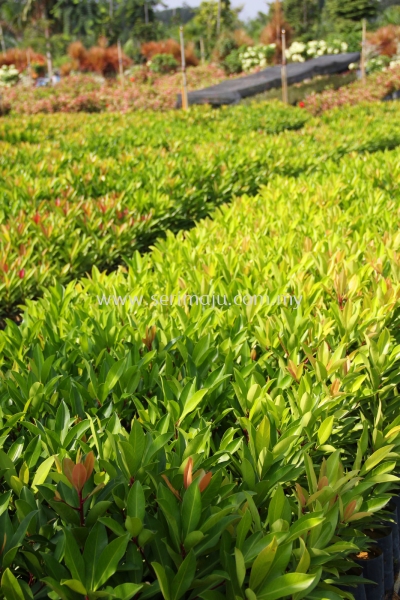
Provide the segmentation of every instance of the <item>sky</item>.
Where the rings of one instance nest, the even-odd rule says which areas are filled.
[[[244,5],[243,11],[240,14],[240,18],[244,20],[255,17],[259,11],[267,12],[267,4],[266,0],[231,0],[231,6],[236,7],[242,5]],[[184,4],[194,7],[198,6],[200,4],[200,0],[163,0],[166,5],[170,8],[180,7]]]

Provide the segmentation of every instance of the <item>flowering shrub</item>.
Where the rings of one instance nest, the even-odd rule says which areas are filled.
[[[270,44],[268,45],[259,45],[245,48],[239,55],[239,58],[241,62],[243,71],[248,72],[257,67],[264,68],[271,64],[276,50],[276,44]]]
[[[327,90],[319,94],[313,94],[307,97],[305,101],[305,108],[315,115],[333,108],[345,105],[355,105],[364,102],[380,101],[386,96],[396,91],[400,90],[400,68],[396,63],[393,67],[383,72],[375,73],[368,77],[366,82],[358,81],[337,90]]]
[[[8,66],[4,65],[0,68],[0,87],[6,87],[8,88],[16,84],[19,80],[20,76],[18,70],[12,65]]]
[[[335,40],[329,44],[323,40],[315,40],[307,43],[299,42],[293,42],[290,47],[286,51],[286,57],[289,62],[304,62],[313,58],[325,55],[336,54],[342,53],[347,51],[348,47],[348,43]]]
[[[160,76],[147,70],[141,70],[126,80],[124,91],[115,80],[101,80],[92,75],[75,75],[64,78],[55,86],[44,88],[23,88],[19,86],[5,90],[4,99],[15,113],[35,114],[40,113],[71,112],[97,112],[102,111],[126,113],[140,109],[167,110],[175,107],[177,93],[181,93],[182,83],[182,77],[180,73]],[[189,89],[194,90],[209,86],[214,85],[226,79],[226,75],[222,68],[207,65],[187,69],[187,76]]]

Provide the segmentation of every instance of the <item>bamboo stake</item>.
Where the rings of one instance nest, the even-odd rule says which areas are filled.
[[[182,98],[182,107],[184,110],[188,110],[188,94],[187,87],[186,66],[185,53],[184,40],[183,27],[181,25],[180,30],[181,53],[182,71],[183,89]]]
[[[288,105],[288,95],[287,80],[286,57],[286,33],[284,29],[282,31],[282,65],[281,69],[282,87],[282,98],[284,103]]]
[[[3,54],[7,53],[6,52],[5,40],[3,30],[1,23],[0,24],[0,35],[2,50]]]
[[[27,62],[28,72],[29,82],[32,86],[32,73],[31,64],[30,53],[30,49],[28,49],[27,52]]]
[[[122,56],[121,45],[120,40],[118,40],[117,49],[118,47],[118,52],[119,70],[121,82],[121,85],[124,90],[124,74],[123,67]]]
[[[50,40],[49,25],[47,20],[47,16],[44,8],[42,16],[44,20],[45,24],[45,32],[46,46],[47,68],[48,72],[49,84],[52,85],[53,83],[53,68],[51,52]]]
[[[200,39],[200,44],[201,58],[201,62],[204,66],[205,62],[205,53],[204,40],[202,36]]]
[[[362,42],[361,63],[361,78],[364,83],[366,80],[366,19],[363,19],[362,24]]]

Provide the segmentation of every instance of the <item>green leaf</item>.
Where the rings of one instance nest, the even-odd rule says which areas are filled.
[[[160,587],[162,593],[165,600],[170,600],[169,584],[164,567],[160,564],[156,562],[151,562],[152,566],[156,574]]]
[[[284,507],[285,500],[286,500],[282,486],[278,485],[275,492],[273,497],[270,502],[268,510],[268,522],[271,529],[273,524],[281,518]]]
[[[192,396],[187,399],[182,412],[180,416],[179,420],[180,424],[186,416],[190,413],[194,411],[200,403],[208,391],[207,387],[197,391]]]
[[[177,574],[174,578],[172,582],[171,589],[171,600],[179,600],[185,593],[190,587],[194,578],[196,569],[196,558],[193,550],[191,550],[184,560],[180,566]]]
[[[65,563],[71,573],[73,579],[80,581],[83,585],[85,582],[85,564],[79,548],[77,543],[73,535],[69,529],[64,528],[65,542],[65,555],[64,557]]]
[[[391,452],[395,445],[389,445],[391,446],[386,446],[379,449],[372,454],[365,462],[362,468],[361,467],[360,476],[365,475],[369,471],[376,466],[385,459],[387,455]]]
[[[143,524],[142,520],[136,517],[130,517],[128,516],[125,521],[125,526],[127,530],[131,535],[131,536],[135,538],[139,536],[143,529]]]
[[[271,543],[262,550],[253,563],[250,575],[249,585],[251,589],[256,591],[257,589],[262,583],[267,576],[275,558],[278,547],[278,543],[275,537],[274,537]]]
[[[190,533],[196,529],[200,520],[202,508],[201,499],[201,494],[198,486],[198,482],[194,480],[184,494],[182,505],[182,518],[183,538],[186,538]]]
[[[242,553],[236,546],[234,551],[235,555],[236,571],[239,587],[242,587],[246,574],[246,568],[244,558]]]
[[[188,551],[194,547],[204,539],[204,533],[198,530],[195,530],[188,534],[186,538],[184,540],[184,546],[186,550],[187,551]]]
[[[145,446],[145,435],[139,422],[136,418],[133,422],[131,431],[129,437],[129,442],[133,450],[134,461],[131,463],[132,475],[134,477],[141,464],[144,452]]]
[[[319,445],[323,445],[329,438],[332,432],[334,420],[334,416],[332,415],[324,420],[321,425],[318,431],[318,435]]]
[[[134,517],[139,519],[143,522],[145,515],[145,497],[141,483],[136,480],[130,489],[127,499],[127,515],[130,517]]]
[[[17,579],[11,572],[8,568],[4,572],[1,579],[1,590],[3,593],[6,600],[25,600],[25,598],[21,587]]]
[[[107,581],[117,570],[119,561],[121,560],[125,553],[129,540],[129,533],[126,536],[117,538],[114,540],[105,548],[100,556],[95,572],[94,591],[95,591]]]
[[[143,587],[143,584],[128,583],[124,583],[114,588],[113,592],[113,596],[119,600],[129,600],[135,596]]]
[[[87,590],[81,582],[74,579],[69,579],[71,580],[61,580],[61,584],[66,586],[72,590],[80,594],[85,595],[87,594]]]
[[[54,456],[51,456],[41,463],[41,464],[38,468],[32,482],[32,489],[35,493],[37,490],[37,486],[43,484],[45,481],[55,460]]]
[[[285,544],[293,541],[309,531],[311,529],[321,524],[325,519],[325,515],[321,512],[316,512],[311,515],[305,515],[301,517],[290,527],[289,534],[285,540]]]
[[[297,592],[300,592],[307,589],[313,582],[316,576],[312,575],[308,575],[300,573],[290,573],[279,577],[267,583],[261,592],[257,594],[257,600],[277,600],[281,598],[285,598]]]
[[[88,590],[92,590],[94,586],[94,582],[97,563],[102,553],[107,546],[108,542],[107,532],[105,526],[98,521],[92,528],[87,538],[84,549],[83,556],[83,560],[85,565],[86,577],[85,583]]]
[[[117,383],[122,375],[123,374],[126,362],[125,358],[113,364],[108,373],[106,378],[102,395],[103,396],[101,400],[104,400]]]
[[[92,509],[91,508],[88,514],[87,514],[85,522],[87,526],[92,526],[96,523],[98,519],[104,515],[110,506],[112,506],[112,502],[108,501],[100,501],[95,504]]]

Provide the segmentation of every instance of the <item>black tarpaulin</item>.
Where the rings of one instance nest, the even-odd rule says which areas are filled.
[[[273,88],[281,87],[281,65],[267,68],[257,73],[235,79],[230,79],[213,86],[197,91],[188,93],[189,105],[198,104],[210,104],[216,106],[227,104],[235,104],[243,98],[256,95]],[[303,63],[291,63],[287,65],[287,79],[289,85],[309,79],[319,75],[331,75],[347,71],[350,64],[360,61],[360,53],[345,53],[347,54],[328,55],[312,59]],[[182,96],[178,93],[177,100],[177,109],[182,107]]]

